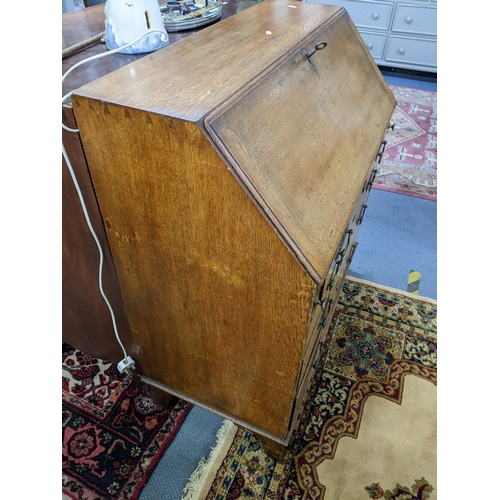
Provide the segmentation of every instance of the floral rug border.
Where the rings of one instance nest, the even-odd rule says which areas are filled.
[[[307,500],[320,500],[324,498],[325,489],[319,481],[316,470],[320,463],[327,459],[332,459],[335,454],[340,438],[348,436],[356,438],[358,434],[362,417],[364,406],[369,396],[379,396],[401,405],[404,386],[404,380],[407,375],[416,375],[437,385],[437,370],[409,360],[396,360],[391,365],[387,382],[383,382],[371,380],[360,380],[356,381],[350,391],[347,406],[348,410],[346,415],[333,417],[323,426],[319,440],[308,444],[298,456],[294,458],[299,484],[306,492],[302,499]]]
[[[315,401],[316,391],[310,391],[303,406],[298,424],[288,449],[280,462],[276,462],[265,455],[259,442],[251,432],[242,428],[238,428],[204,499],[209,500],[222,500],[247,496],[246,488],[251,484],[258,488],[257,497],[262,500],[321,499],[324,493],[318,479],[310,469],[334,454],[339,437],[350,435],[356,437],[366,398],[370,395],[377,395],[400,403],[405,375],[412,374],[437,384],[436,344],[437,340],[437,301],[425,297],[415,296],[404,291],[348,276],[342,290],[334,317],[322,347],[312,385],[318,387],[327,372],[331,378],[345,380],[344,389],[349,392],[339,403],[339,409],[332,411],[318,424],[311,425],[310,417],[319,409]],[[393,361],[382,379],[375,380],[364,377],[349,381],[341,374],[326,368],[339,315],[348,314],[354,309],[358,311],[356,315],[376,327],[382,327],[405,335],[402,358]],[[252,483],[246,483],[238,472],[244,470]]]
[[[167,448],[171,444],[193,406],[182,400],[173,400],[168,408],[160,407],[148,398],[142,396],[133,383],[131,375],[119,374],[115,365],[83,353],[77,349],[63,344],[63,388],[62,392],[63,432],[62,493],[68,498],[75,500],[83,498],[90,500],[102,500],[109,498],[119,498],[123,500],[137,500],[141,492]],[[110,484],[98,484],[100,479],[111,474]],[[83,474],[86,469],[93,473],[94,482]],[[79,446],[82,452],[74,451],[74,446]],[[91,443],[95,448],[89,449]],[[85,442],[82,436],[88,437]]]

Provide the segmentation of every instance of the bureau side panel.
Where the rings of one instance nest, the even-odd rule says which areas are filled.
[[[314,285],[233,176],[196,124],[75,96],[74,106],[93,181],[102,212],[132,331],[144,375],[207,406],[246,422],[280,438],[284,438],[288,429]]]

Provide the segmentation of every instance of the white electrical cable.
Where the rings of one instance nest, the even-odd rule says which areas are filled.
[[[62,145],[62,153],[76,189],[88,227],[98,248],[99,254],[99,290],[110,312],[115,336],[124,354],[124,359],[118,365],[118,370],[121,372],[133,366],[135,362],[128,355],[119,335],[113,309],[107,297],[104,292],[102,285],[102,273],[104,257],[101,245],[92,225],[80,187],[63,143]],[[164,39],[164,34],[162,30],[154,29],[145,32],[139,37],[132,42],[123,46],[85,59],[77,63],[68,70],[62,77],[62,83],[71,71],[83,64],[99,58],[119,52],[136,43],[145,36],[154,32],[158,32],[162,34]],[[62,128],[70,132],[78,132],[78,129],[71,129],[62,123]],[[62,98],[62,103],[72,95],[73,91],[71,91]]]
[[[163,35],[159,38],[163,41],[167,41],[165,35],[163,31],[158,29],[152,29],[147,31],[133,41],[123,46],[108,51],[103,53],[92,56],[81,61],[72,66],[62,77],[62,84],[69,74],[71,72],[78,67],[83,64],[97,59],[117,53],[133,45],[139,41],[145,36],[149,34],[157,32]],[[71,129],[66,126],[63,123],[62,126],[65,130],[72,132],[78,132],[78,129]],[[63,104],[71,95],[74,92],[72,91],[65,95],[62,99]]]
[[[62,148],[62,152],[78,195],[88,227],[98,248],[99,254],[99,286],[100,292],[106,303],[110,312],[116,338],[123,351],[125,360],[128,356],[127,353],[120,339],[117,328],[113,310],[103,290],[102,283],[103,253],[101,245],[90,220],[80,187],[63,143]]]

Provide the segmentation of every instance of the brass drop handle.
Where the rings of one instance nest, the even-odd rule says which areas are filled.
[[[362,207],[360,214],[356,223],[358,225],[360,225],[362,223],[367,207],[367,206],[365,203]]]
[[[376,157],[378,164],[380,164],[382,159],[383,154],[385,151],[387,144],[387,140],[383,140],[379,148],[379,150],[376,156]]]
[[[314,69],[314,66],[312,61],[311,58],[318,50],[322,50],[327,46],[327,42],[321,41],[316,44],[313,50],[309,51],[303,50],[303,53],[305,58],[310,66]]]
[[[352,245],[350,254],[347,260],[348,264],[350,265],[353,259],[358,243],[356,242]]]
[[[372,172],[366,188],[369,192],[370,191],[372,187],[377,174],[379,173],[378,169],[374,169]]]

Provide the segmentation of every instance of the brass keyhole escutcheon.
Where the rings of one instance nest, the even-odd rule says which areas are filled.
[[[303,50],[303,53],[306,60],[310,66],[314,69],[315,69],[313,62],[311,58],[317,51],[322,50],[327,46],[327,42],[321,41],[316,44],[313,50],[309,51]]]

